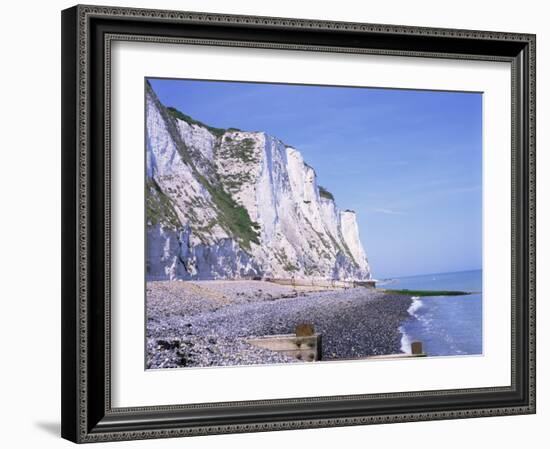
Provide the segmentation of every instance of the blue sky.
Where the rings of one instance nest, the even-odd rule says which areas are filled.
[[[315,168],[319,183],[333,193],[339,209],[354,209],[357,214],[361,237],[375,278],[476,269],[482,267],[482,93],[473,93],[248,83],[151,79],[151,84],[162,102],[214,127],[233,127],[249,131],[265,131],[299,150],[308,164]]]

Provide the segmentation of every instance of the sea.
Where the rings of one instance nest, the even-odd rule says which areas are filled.
[[[410,353],[411,342],[418,341],[422,342],[424,352],[429,356],[444,356],[477,355],[482,354],[483,350],[482,319],[482,270],[461,271],[463,272],[440,273],[397,278],[376,284],[381,287],[389,289],[430,290],[454,290],[474,293],[469,295],[461,296],[413,297],[413,301],[408,310],[410,317],[401,325],[402,339],[401,343],[403,352]]]

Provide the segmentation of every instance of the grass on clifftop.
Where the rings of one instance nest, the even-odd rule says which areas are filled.
[[[424,297],[431,296],[460,296],[469,295],[473,292],[455,291],[450,291],[440,290],[442,291],[434,290],[419,290],[397,289],[394,290],[390,289],[384,289],[384,293],[388,294],[392,294],[403,295]]]
[[[333,194],[323,187],[321,186],[318,187],[320,197],[328,199],[334,201],[334,197]]]
[[[217,137],[221,137],[227,130],[222,128],[217,128],[209,126],[199,121],[194,119],[188,115],[183,113],[177,109],[173,107],[166,107],[167,111],[174,117],[187,123],[191,125],[198,125],[205,128]]]

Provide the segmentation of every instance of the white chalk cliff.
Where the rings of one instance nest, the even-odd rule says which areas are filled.
[[[299,151],[262,132],[246,132],[235,129],[218,129],[200,123],[178,111],[161,104],[151,87],[147,84],[146,93],[147,236],[147,279],[218,279],[259,277],[309,279],[370,280],[370,268],[359,236],[355,212],[338,210],[331,194],[318,186],[314,169],[305,163]]]

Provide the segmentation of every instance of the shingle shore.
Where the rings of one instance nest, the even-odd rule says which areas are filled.
[[[398,329],[401,323],[409,317],[407,310],[412,302],[408,296],[390,295],[371,289],[363,288],[311,291],[259,281],[206,281],[196,282],[162,281],[147,283],[147,368],[223,366],[299,362],[275,352],[253,346],[246,342],[246,338],[269,335],[293,333],[296,325],[302,323],[313,323],[316,332],[322,334],[322,361],[345,359],[374,355],[395,354],[401,352],[401,334]]]

